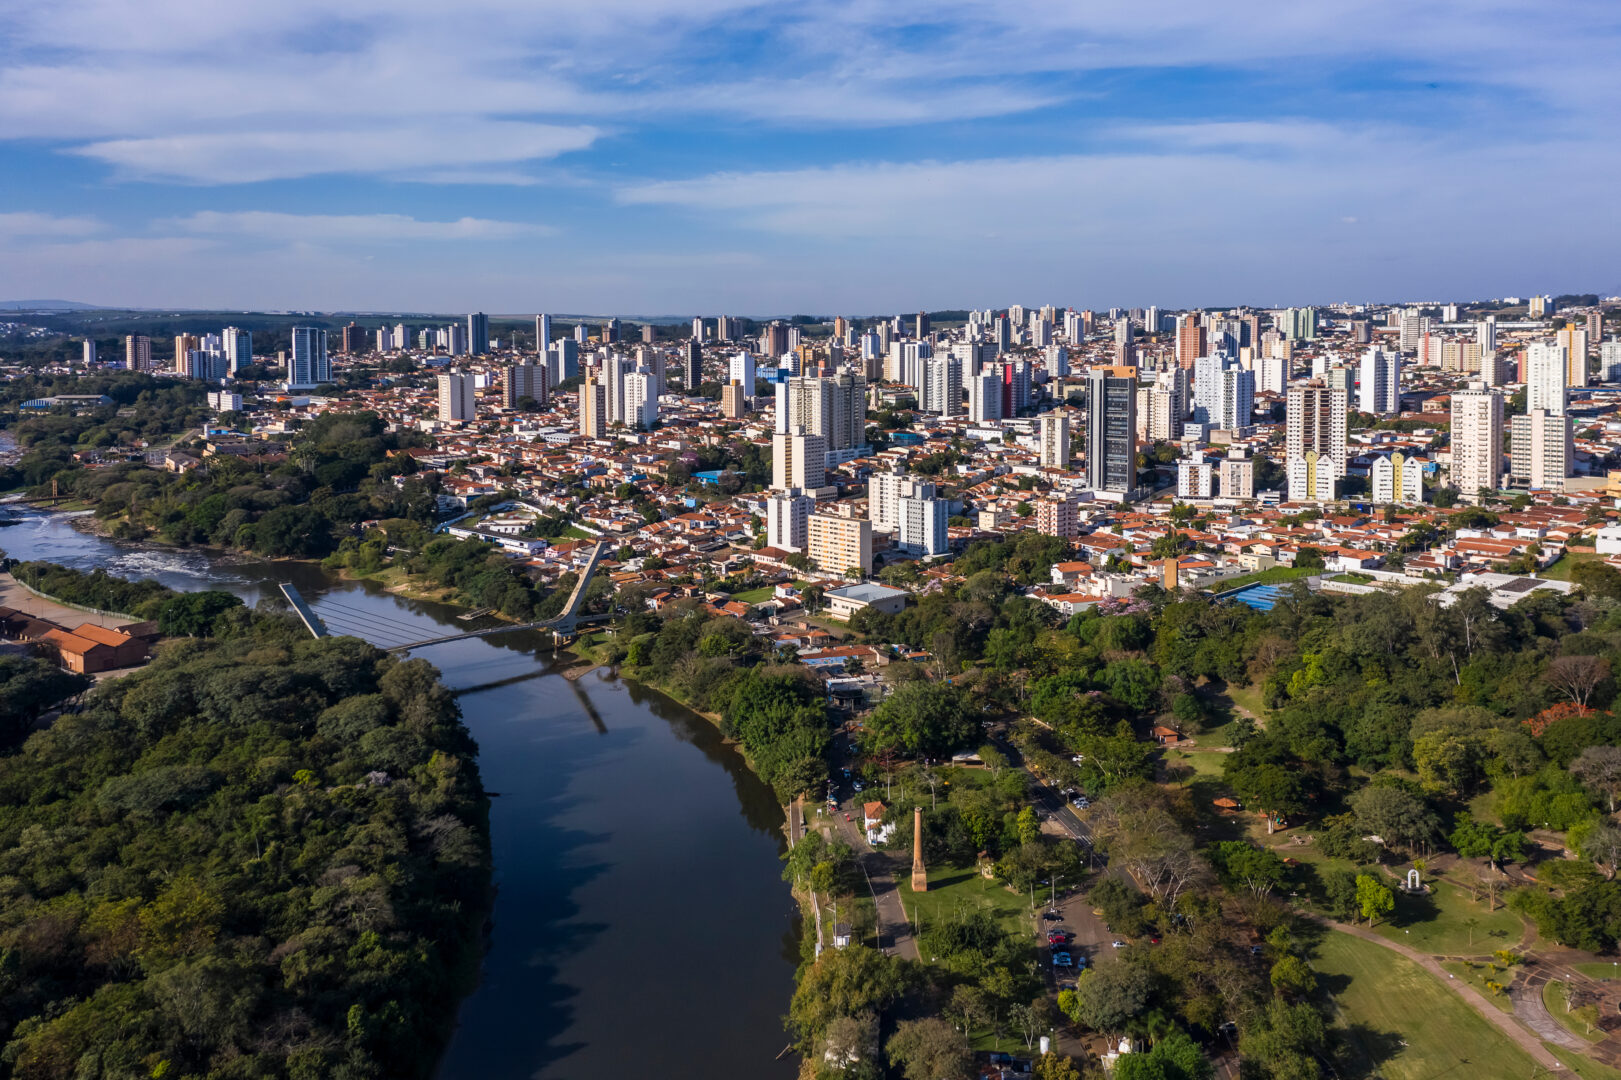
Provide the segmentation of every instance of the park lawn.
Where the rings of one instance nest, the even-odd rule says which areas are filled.
[[[1597,1027],[1598,1009],[1595,1005],[1585,1005],[1572,1011],[1567,1008],[1566,984],[1554,978],[1542,987],[1542,997],[1544,1005],[1556,1021],[1573,1034],[1589,1042],[1600,1042],[1608,1034]]]
[[[1621,979],[1621,966],[1615,963],[1597,962],[1571,964],[1574,969],[1591,978],[1608,981],[1609,980]]]
[[[1233,703],[1257,718],[1259,722],[1263,722],[1266,715],[1266,709],[1263,702],[1264,692],[1261,686],[1238,687],[1228,683],[1226,693]]]
[[[732,600],[748,604],[754,604],[762,602],[771,598],[774,592],[774,587],[770,585],[731,594]]]
[[[1449,973],[1470,984],[1501,1011],[1512,1014],[1513,1004],[1507,993],[1501,990],[1494,991],[1487,986],[1487,982],[1494,982],[1504,987],[1513,977],[1513,972],[1500,970],[1494,975],[1484,963],[1460,961],[1447,961],[1441,966]]]
[[[1570,1050],[1551,1043],[1544,1043],[1545,1047],[1583,1080],[1621,1080],[1621,1071],[1593,1060]]]
[[[1037,918],[1031,911],[1030,894],[1015,894],[999,882],[984,878],[975,867],[938,866],[928,868],[929,889],[923,893],[912,892],[909,872],[899,873],[898,892],[909,922],[926,928],[936,921],[948,919],[960,908],[991,911],[1008,931],[1034,942]],[[1035,898],[1038,909],[1045,904],[1047,897],[1038,893]]]
[[[1396,907],[1373,928],[1385,937],[1419,951],[1436,955],[1484,956],[1496,950],[1517,948],[1522,938],[1524,925],[1519,916],[1499,902],[1496,911],[1487,911],[1487,900],[1471,901],[1466,890],[1449,882],[1432,880],[1430,893],[1423,896],[1409,896],[1391,882]],[[1470,919],[1477,920],[1472,932],[1467,924]]]
[[[1355,1061],[1355,1067],[1342,1075],[1377,1076],[1390,1080],[1429,1080],[1436,1077],[1530,1077],[1536,1065],[1520,1048],[1418,965],[1381,947],[1337,931],[1323,938],[1313,962],[1322,988],[1333,996],[1337,1029]]]

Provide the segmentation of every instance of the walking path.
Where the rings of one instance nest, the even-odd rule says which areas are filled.
[[[1434,958],[1383,937],[1369,929],[1339,922],[1328,922],[1333,928],[1390,950],[1414,962],[1452,990],[1485,1019],[1522,1047],[1534,1061],[1545,1068],[1556,1071],[1564,1069],[1564,1064],[1544,1046],[1542,1040],[1511,1016],[1495,1007],[1478,991],[1467,983],[1451,977]],[[1563,1045],[1563,1040],[1551,1040]]]
[[[880,951],[917,961],[919,952],[896,885],[897,861],[867,844],[863,830],[852,821],[844,821],[842,812],[834,815],[835,826],[841,837],[857,854],[858,861],[868,882],[875,906]]]

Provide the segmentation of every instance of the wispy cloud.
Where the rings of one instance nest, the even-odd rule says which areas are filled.
[[[65,216],[36,212],[0,212],[0,239],[17,238],[32,238],[36,239],[81,237],[92,235],[103,230],[105,225],[95,218],[79,216]]]
[[[547,225],[465,217],[451,221],[430,221],[397,214],[343,215],[305,215],[265,211],[203,211],[181,218],[155,221],[156,229],[202,236],[248,237],[278,243],[371,241],[384,242],[506,240],[551,235],[556,231]]]

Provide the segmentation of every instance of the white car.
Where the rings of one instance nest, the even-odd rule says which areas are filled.
[[[1113,948],[1119,949],[1127,947],[1127,943],[1122,940],[1116,940],[1111,943]]]

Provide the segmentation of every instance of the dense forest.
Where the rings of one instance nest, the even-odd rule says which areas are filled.
[[[149,667],[102,685],[0,762],[0,1061],[18,1078],[162,1077],[299,1078],[426,1076],[437,1058],[457,1001],[475,975],[490,887],[487,803],[474,766],[475,747],[436,671],[424,661],[401,662],[353,638],[309,640],[290,619],[233,608],[213,620],[214,637],[169,642]],[[18,673],[0,667],[0,702]]]

